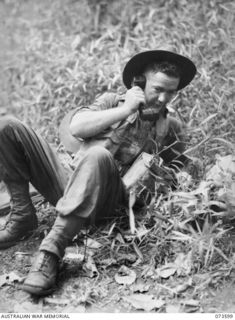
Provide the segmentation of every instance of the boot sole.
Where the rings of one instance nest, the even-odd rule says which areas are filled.
[[[13,241],[9,242],[0,243],[0,250],[3,249],[7,249],[18,244],[18,242],[23,241],[30,237],[34,232],[37,228],[36,226],[36,228],[30,231],[26,232],[27,233],[23,236]]]
[[[43,289],[40,287],[32,286],[25,284],[24,284],[20,286],[20,289],[24,291],[33,295],[40,296],[45,296],[50,294],[55,291],[55,288]]]

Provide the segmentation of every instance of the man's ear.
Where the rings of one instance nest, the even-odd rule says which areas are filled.
[[[146,81],[146,77],[143,75],[139,75],[134,77],[132,82],[132,86],[138,86],[143,90],[145,89]]]

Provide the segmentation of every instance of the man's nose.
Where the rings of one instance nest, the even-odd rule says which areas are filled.
[[[167,103],[170,99],[169,98],[169,94],[166,92],[161,92],[158,97],[158,101],[162,103]]]

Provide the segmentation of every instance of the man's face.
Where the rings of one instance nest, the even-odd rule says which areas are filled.
[[[149,71],[145,73],[146,80],[146,84],[144,92],[145,92],[146,103],[146,107],[152,107],[156,108],[157,111],[163,110],[166,106],[175,96],[177,92],[177,89],[180,79],[166,75],[165,73],[159,72],[155,73],[151,71]]]

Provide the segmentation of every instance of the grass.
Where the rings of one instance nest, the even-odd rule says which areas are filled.
[[[49,4],[45,1],[26,1],[22,3],[11,1],[1,4],[8,13],[2,18],[5,23],[6,47],[3,75],[5,91],[3,105],[25,120],[52,142],[56,142],[57,133],[55,129],[66,112],[79,105],[91,103],[96,95],[107,90],[122,91],[121,72],[126,62],[132,54],[144,49],[171,48],[192,58],[198,67],[198,75],[191,85],[179,95],[176,106],[182,117],[190,125],[192,137],[190,141],[193,146],[206,137],[211,138],[196,151],[200,155],[213,154],[219,146],[221,152],[226,152],[230,142],[233,143],[234,129],[231,117],[233,113],[233,88],[235,79],[232,71],[234,51],[233,19],[234,3],[221,1],[169,1],[163,2],[147,1],[143,2],[131,1],[127,3],[120,1],[54,1]],[[219,141],[214,138],[225,139]]]
[[[95,96],[108,90],[121,92],[125,91],[121,78],[121,73],[125,64],[132,55],[142,50],[161,48],[175,50],[192,58],[198,68],[197,76],[189,86],[179,94],[173,106],[178,111],[174,114],[188,125],[188,154],[198,160],[202,168],[196,181],[181,190],[187,198],[191,191],[198,187],[199,182],[205,178],[205,172],[209,164],[215,163],[215,156],[234,153],[235,128],[234,123],[234,60],[235,48],[234,19],[235,5],[234,1],[180,0],[176,1],[134,0],[130,1],[118,0],[85,0],[21,1],[5,0],[0,3],[0,11],[3,31],[1,36],[0,61],[1,70],[0,83],[1,89],[0,108],[14,114],[29,124],[52,144],[59,145],[58,126],[62,118],[68,111],[81,105],[93,103]],[[188,254],[192,248],[194,272],[208,270],[222,261],[228,265],[232,260],[231,250],[219,242],[224,236],[225,226],[220,224],[213,225],[209,220],[193,229],[188,226],[188,221],[197,215],[210,218],[212,214],[204,196],[198,197],[192,206],[187,208],[170,193],[168,197],[157,198],[145,216],[137,217],[137,227],[143,226],[149,231],[141,237],[135,236],[131,240],[124,237],[124,245],[113,239],[115,232],[104,237],[105,254],[109,255],[110,245],[113,253],[128,250],[126,244],[130,243],[137,256],[147,258],[149,247],[152,247],[152,257],[156,264],[172,261],[179,251]]]

